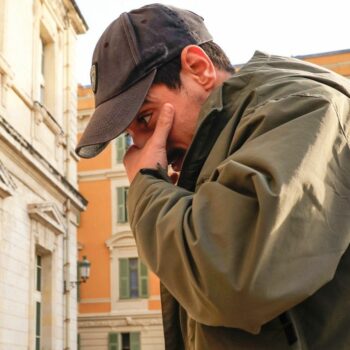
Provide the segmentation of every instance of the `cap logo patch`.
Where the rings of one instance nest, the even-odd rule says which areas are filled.
[[[96,95],[97,89],[97,65],[96,63],[92,65],[90,70],[90,74],[91,86],[92,90]]]

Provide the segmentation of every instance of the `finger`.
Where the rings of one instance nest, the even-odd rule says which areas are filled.
[[[152,136],[152,141],[157,142],[158,145],[161,146],[165,147],[167,139],[173,124],[174,116],[174,109],[172,105],[168,103],[167,103],[162,106],[159,117],[156,124],[154,132]]]

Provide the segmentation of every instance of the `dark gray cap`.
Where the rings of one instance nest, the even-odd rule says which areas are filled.
[[[202,18],[193,12],[159,4],[152,4],[123,14],[109,25],[98,41],[94,51],[91,70],[91,84],[95,97],[95,104],[96,108],[76,148],[76,153],[83,158],[90,158],[96,156],[107,146],[108,142],[121,134],[130,124],[141,107],[156,74],[158,68],[179,55],[185,46],[193,44],[198,45],[213,40],[205,26]]]

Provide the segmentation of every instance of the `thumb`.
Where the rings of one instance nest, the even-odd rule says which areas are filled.
[[[174,116],[174,108],[170,103],[166,103],[162,106],[152,137],[152,141],[157,143],[159,146],[164,147],[166,146],[167,139],[173,124]]]

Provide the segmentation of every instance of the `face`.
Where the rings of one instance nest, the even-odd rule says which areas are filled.
[[[162,84],[153,85],[150,89],[144,102],[137,115],[126,131],[132,136],[134,144],[141,149],[153,133],[162,107],[166,103],[170,103],[174,108],[175,112],[173,125],[168,137],[167,144],[167,154],[168,162],[175,171],[180,171],[185,153],[192,141],[194,134],[200,109],[207,96],[200,90],[183,81],[182,82],[182,87],[176,90],[170,89]]]

